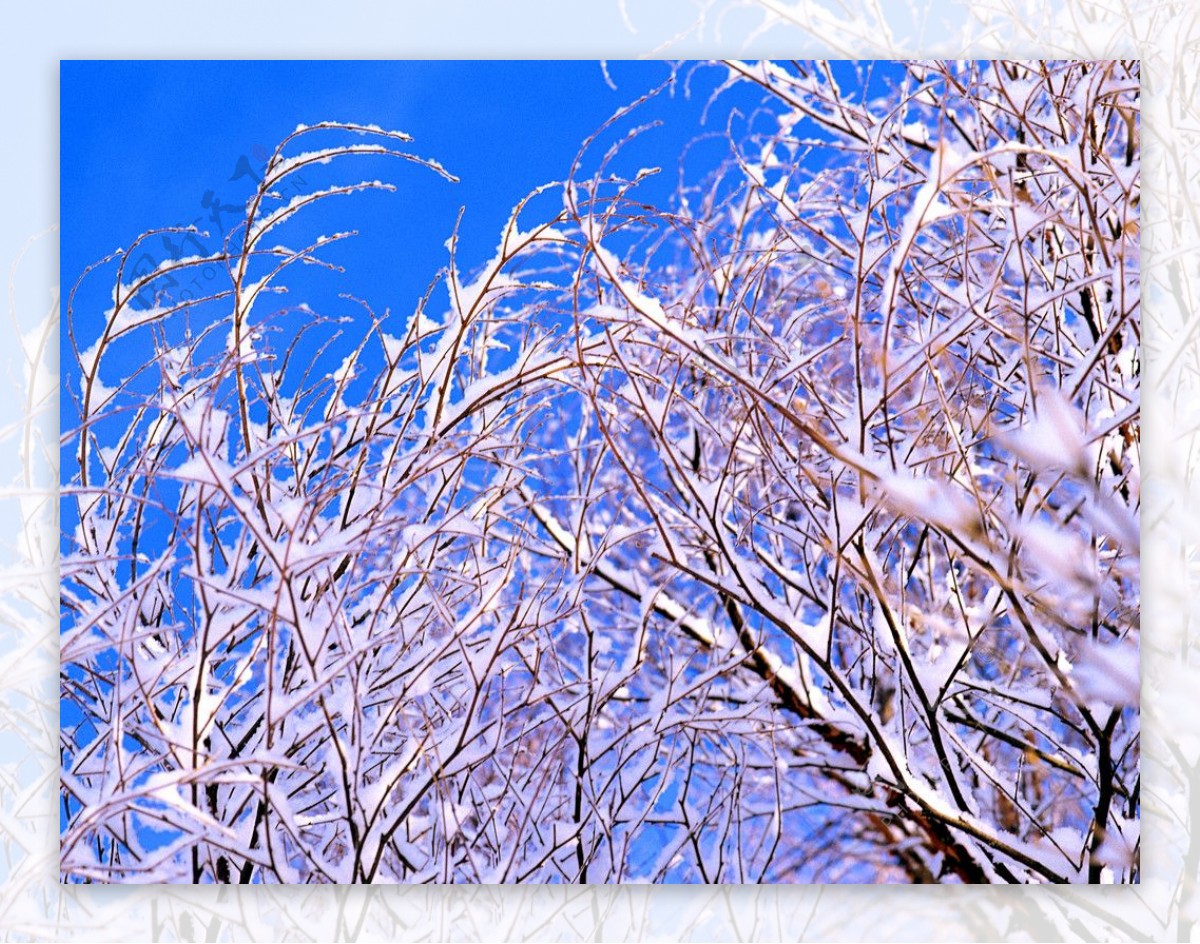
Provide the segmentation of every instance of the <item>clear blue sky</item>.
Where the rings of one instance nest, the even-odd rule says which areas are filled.
[[[582,140],[622,105],[664,81],[670,71],[662,62],[616,62],[608,66],[617,90],[609,87],[598,62],[306,62],[275,61],[137,62],[64,61],[61,68],[61,260],[63,289],[68,292],[85,266],[152,227],[195,223],[217,235],[231,226],[253,187],[249,176],[230,181],[243,155],[256,163],[300,123],[337,120],[373,123],[413,135],[413,152],[436,159],[462,180],[456,186],[411,165],[344,162],[333,174],[343,183],[377,175],[400,186],[398,194],[354,197],[346,218],[363,236],[345,249],[356,262],[349,281],[379,306],[409,307],[447,258],[443,247],[460,207],[466,207],[460,244],[464,269],[485,262],[494,251],[499,229],[516,200],[536,185],[563,177]],[[670,169],[685,144],[701,130],[700,113],[709,92],[723,76],[720,69],[698,79],[698,94],[655,103],[646,115],[668,120],[639,146]],[[99,285],[95,303],[107,306],[109,285]],[[166,248],[158,241],[147,248],[165,258]]]

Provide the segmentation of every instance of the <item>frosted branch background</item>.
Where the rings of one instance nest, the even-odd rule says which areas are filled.
[[[961,3],[923,9],[869,7],[863,20],[816,4],[648,4],[610,4],[594,23],[556,22],[541,3],[506,11],[506,23],[475,16],[464,32],[451,10],[443,19],[367,26],[355,9],[332,27],[325,12],[294,10],[292,21],[262,27],[289,55],[494,55],[499,35],[505,55],[668,56],[813,54],[891,57],[919,52],[962,55],[1142,57],[1145,194],[1142,211],[1146,457],[1143,520],[1145,571],[1143,670],[1143,885],[1103,893],[1085,888],[1015,894],[982,889],[969,899],[918,890],[837,888],[587,889],[63,889],[57,885],[57,706],[53,686],[58,657],[56,605],[57,301],[52,233],[53,209],[53,58],[95,52],[99,34],[83,16],[46,47],[22,47],[7,67],[34,72],[38,94],[7,105],[9,126],[41,129],[8,176],[41,184],[16,197],[0,242],[1,259],[13,267],[8,299],[14,344],[7,346],[8,395],[0,425],[5,445],[3,520],[11,538],[3,564],[4,712],[0,719],[1,873],[5,882],[0,927],[15,938],[299,938],[378,939],[492,935],[501,927],[509,937],[719,938],[867,936],[888,925],[907,936],[942,938],[1191,939],[1198,912],[1194,886],[1200,855],[1192,829],[1193,790],[1200,784],[1191,682],[1196,660],[1194,544],[1200,528],[1193,515],[1195,410],[1192,406],[1197,363],[1196,268],[1196,12],[1190,4],[1070,5],[1036,11],[996,2],[969,16]],[[208,53],[144,35],[140,25],[104,51],[129,56]],[[212,23],[241,22],[235,38],[210,30],[228,56],[261,52],[254,23],[210,11]],[[299,38],[314,21],[343,35],[345,47],[309,50]]]

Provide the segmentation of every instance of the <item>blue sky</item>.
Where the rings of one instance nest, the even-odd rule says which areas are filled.
[[[347,217],[362,234],[347,250],[355,259],[354,287],[380,306],[411,306],[446,259],[444,245],[460,207],[466,207],[460,238],[461,263],[466,269],[490,259],[502,224],[516,201],[533,187],[564,176],[583,139],[618,108],[665,80],[671,69],[663,62],[620,62],[608,64],[616,89],[609,87],[599,62],[300,62],[278,61],[137,62],[63,61],[61,69],[61,268],[66,292],[86,266],[149,228],[193,223],[212,232],[212,241],[233,225],[254,184],[248,176],[230,181],[244,156],[261,169],[262,157],[299,124],[333,120],[373,123],[413,135],[413,152],[436,159],[461,179],[457,186],[412,166],[391,163],[378,169],[346,164],[334,172],[342,182],[377,173],[400,187],[398,194],[355,197]],[[698,130],[706,93],[724,76],[716,69],[699,80],[697,94],[656,103],[652,112],[668,121],[641,145],[668,167]],[[108,302],[108,285],[98,285],[97,304]],[[150,245],[156,257],[167,253],[160,243]]]
[[[75,61],[62,63],[62,202],[64,271],[152,225],[174,224],[207,213],[200,198],[209,188],[230,203],[249,194],[249,180],[228,181],[239,157],[274,145],[299,124],[331,119],[371,122],[413,134],[417,150],[436,157],[464,180],[453,196],[430,180],[434,193],[419,194],[434,209],[452,210],[459,202],[471,205],[479,216],[500,212],[525,189],[561,173],[583,137],[629,96],[607,88],[598,63],[334,62],[116,62]],[[665,65],[650,63],[622,69],[648,85],[667,74]]]

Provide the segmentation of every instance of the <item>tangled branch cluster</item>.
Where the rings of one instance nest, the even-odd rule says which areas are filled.
[[[728,86],[761,88],[762,111],[728,131],[728,160],[695,179],[684,170],[670,206],[649,198],[658,171],[624,172],[640,130],[594,156],[640,105],[618,114],[583,150],[563,183],[546,186],[515,208],[489,264],[465,277],[452,240],[441,312],[430,294],[411,317],[382,317],[362,304],[360,337],[304,305],[272,306],[273,294],[342,235],[287,248],[310,204],[382,184],[337,185],[282,200],[282,183],[308,167],[386,155],[445,175],[392,131],[329,123],[300,128],[277,148],[245,217],[216,255],[174,260],[126,284],[122,253],[102,336],[73,339],[78,423],[62,440],[77,477],[64,488],[62,872],[66,881],[141,882],[1125,882],[1138,880],[1139,135],[1137,63],[920,62],[847,92],[830,63],[727,63]],[[220,292],[182,301],[159,289],[168,277],[205,265],[229,273]],[[123,347],[142,353],[115,385]]]

